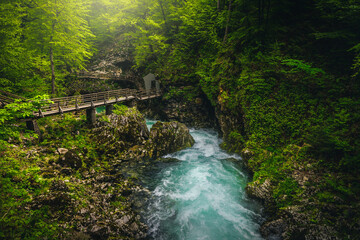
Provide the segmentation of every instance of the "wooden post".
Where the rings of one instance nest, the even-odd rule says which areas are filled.
[[[26,122],[26,126],[29,130],[33,131],[37,134],[39,138],[38,138],[41,143],[42,139],[42,136],[40,130],[36,121],[37,120],[30,119],[32,120],[27,120]]]
[[[78,99],[76,97],[75,107],[77,112],[78,111],[80,110],[78,103]]]
[[[88,124],[91,124],[89,125],[94,126],[96,122],[96,108],[88,108],[90,109],[86,109],[86,115]]]
[[[43,118],[44,116],[40,108],[38,113],[40,118]]]
[[[114,106],[111,104],[107,105],[106,106],[106,115],[111,115],[113,111]]]

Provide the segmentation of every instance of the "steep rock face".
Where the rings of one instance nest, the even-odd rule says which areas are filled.
[[[88,72],[80,72],[80,74],[87,75],[94,77],[110,77],[114,79],[95,79],[97,80],[91,79],[90,82],[88,78],[75,78],[70,81],[67,90],[69,95],[72,95],[77,92],[82,94],[94,92],[106,91],[121,88],[138,88],[142,86],[143,80],[140,73],[132,68],[134,64],[134,60],[131,45],[131,40],[128,38],[119,36],[112,40],[102,44],[95,56],[93,56],[90,63],[87,67]]]
[[[207,101],[200,97],[196,97],[193,102],[189,102],[181,100],[172,99],[165,102],[165,106],[163,110],[169,120],[174,121],[178,121],[183,123],[189,126],[200,128],[206,128],[213,127],[216,123],[215,119],[213,115],[209,110],[211,107]]]
[[[273,192],[275,188],[274,182],[269,179],[257,180],[248,184],[246,191],[249,196],[260,201],[264,204],[265,210],[267,217],[267,221],[262,225],[260,230],[262,235],[265,239],[279,239],[288,240],[297,239],[318,240],[322,239],[326,240],[335,239],[341,239],[337,236],[338,232],[334,226],[345,226],[350,229],[349,225],[340,217],[335,225],[324,224],[324,219],[329,218],[325,216],[331,211],[322,209],[330,206],[329,204],[324,205],[308,202],[316,193],[312,184],[317,185],[316,174],[299,166],[290,175],[304,190],[301,201],[295,205],[289,206],[281,209],[276,205]],[[238,116],[231,112],[219,103],[216,110],[216,115],[218,119],[219,127],[224,137],[224,146],[226,150],[238,152],[242,157],[244,164],[251,173],[257,170],[251,167],[252,158],[256,157],[257,153],[253,152],[252,149],[244,148],[243,144],[236,141],[231,137],[231,133],[235,131],[246,138],[246,119],[241,116],[241,109],[238,110]],[[336,207],[331,212],[336,212]],[[316,210],[309,210],[310,208]]]
[[[189,130],[184,124],[177,122],[157,122],[152,126],[150,133],[150,137],[147,143],[147,150],[150,157],[155,158],[159,157],[166,154],[175,152],[192,146],[195,142],[192,136],[190,135]]]
[[[201,96],[197,96],[191,101],[187,101],[182,98],[177,98],[153,100],[149,103],[141,102],[138,103],[138,108],[148,117],[154,119],[158,119],[162,121],[178,121],[185,124],[186,126],[198,128],[212,128],[217,125],[215,114],[212,110],[213,108],[207,99]]]
[[[255,181],[251,183],[246,186],[246,191],[247,193],[250,197],[265,201],[270,201],[272,196],[271,189],[272,186],[270,180],[268,179],[267,178],[264,182],[260,183],[260,181]]]
[[[244,131],[245,121],[241,113],[236,114],[232,111],[226,108],[222,103],[223,102],[218,102],[218,104],[215,109],[215,112],[220,132],[222,135],[224,140],[223,147],[227,150],[232,152],[236,152],[243,147],[242,142],[237,141],[236,139],[232,139],[231,137],[231,133],[234,132],[241,134],[243,136],[247,135],[246,134],[245,129]]]

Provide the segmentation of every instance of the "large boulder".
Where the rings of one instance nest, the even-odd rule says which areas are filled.
[[[194,144],[194,140],[190,134],[188,129],[184,124],[177,122],[158,122],[153,125],[150,133],[147,127],[145,117],[135,108],[120,107],[113,115],[100,117],[93,130],[93,137],[98,146],[97,149],[102,155],[104,153],[122,160],[140,159],[138,160],[152,159],[190,147]]]
[[[148,153],[151,158],[155,158],[187,148],[192,146],[195,142],[192,136],[190,135],[189,130],[184,124],[174,121],[176,122],[158,122],[153,125],[151,129],[149,139],[147,143],[147,149]]]
[[[132,147],[132,146],[144,144],[149,137],[149,131],[147,127],[146,122],[142,114],[135,108],[130,108],[125,110],[119,115],[113,114],[105,116],[98,121],[95,126],[93,130],[94,138],[97,142],[100,148],[105,152],[109,153],[120,152],[128,149]]]

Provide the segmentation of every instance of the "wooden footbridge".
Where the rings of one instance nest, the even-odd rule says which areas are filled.
[[[82,110],[86,110],[87,120],[89,124],[94,125],[96,121],[96,107],[100,107],[105,106],[107,115],[111,114],[113,109],[113,104],[114,104],[131,100],[146,100],[162,96],[161,95],[159,82],[155,78],[155,74],[149,74],[144,77],[145,90],[129,89],[121,89],[74,96],[55,98],[44,100],[50,102],[41,107],[34,113],[32,117],[26,119],[27,127],[36,132],[40,132],[35,119],[49,116],[78,111]],[[0,91],[0,107],[4,107],[5,105],[13,102],[17,99],[22,99],[24,102],[29,100],[1,90]],[[155,90],[151,86],[153,81],[155,81]]]
[[[15,102],[16,98],[17,99],[27,100],[24,98],[16,95],[0,89],[0,107],[3,107],[8,104],[11,103]]]
[[[76,78],[80,79],[93,80],[103,80],[122,81],[134,81],[134,76],[131,76],[131,74],[124,74],[118,71],[110,72],[107,73],[103,72],[88,72],[82,71],[84,72],[79,72],[76,76]]]
[[[155,98],[161,96],[160,92],[155,90],[150,90],[148,91],[144,90],[128,89],[118,89],[104,92],[100,92],[88,94],[65,97],[55,98],[47,100],[48,101],[53,102],[43,107],[36,113],[34,115],[35,118],[43,117],[60,114],[88,109],[93,109],[97,107],[106,106],[109,114],[111,108],[114,104],[130,100],[145,100]]]
[[[27,127],[31,130],[34,130],[35,132],[39,132],[37,124],[36,119],[70,112],[74,112],[82,110],[86,110],[87,121],[90,125],[94,125],[96,121],[96,108],[104,106],[106,107],[106,114],[108,115],[112,113],[113,107],[114,104],[131,100],[146,100],[156,98],[161,96],[161,92],[157,89],[146,90],[126,89],[120,89],[103,92],[100,92],[88,94],[65,97],[56,98],[45,100],[51,102],[43,106],[36,112],[34,113],[33,117],[26,120]]]

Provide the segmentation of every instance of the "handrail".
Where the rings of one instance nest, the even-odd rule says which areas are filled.
[[[0,89],[0,93],[2,93],[1,95],[4,97],[6,97],[13,100],[15,99],[19,99],[26,100],[26,98],[19,96],[16,95],[6,91]]]
[[[63,97],[49,99],[43,101],[51,101],[52,103],[46,105],[40,108],[36,116],[41,117],[47,115],[51,115],[60,114],[64,112],[75,111],[82,109],[84,109],[111,104],[131,99],[143,100],[160,96],[160,92],[158,92],[154,89],[149,91],[144,90],[128,89],[119,89],[117,90],[112,90],[104,92],[100,92],[88,94]]]
[[[0,101],[6,103],[10,103],[14,102],[14,99],[10,98],[6,96],[0,95]]]
[[[101,72],[80,72],[76,74],[77,79],[78,78],[87,79],[94,79],[113,80],[128,80],[134,77],[132,75],[115,72],[99,73]]]

